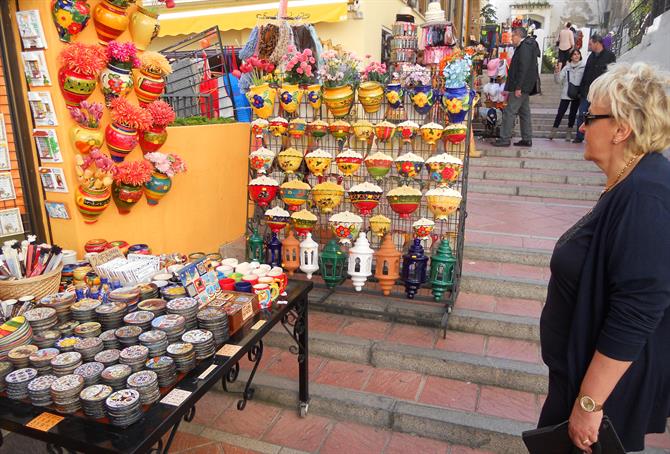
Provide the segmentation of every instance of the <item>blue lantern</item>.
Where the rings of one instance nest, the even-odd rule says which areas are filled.
[[[406,294],[408,298],[413,299],[422,284],[426,282],[427,278],[427,270],[428,258],[425,254],[419,238],[415,238],[407,253],[403,257],[403,261],[401,278],[405,283]]]
[[[267,245],[266,255],[266,259],[265,263],[273,267],[277,266],[281,266],[282,260],[282,244],[278,237],[276,232],[272,232],[272,237],[270,241]]]

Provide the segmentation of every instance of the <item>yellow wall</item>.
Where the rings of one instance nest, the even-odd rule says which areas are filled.
[[[143,198],[127,216],[119,215],[113,201],[95,224],[85,225],[76,207],[74,196],[77,186],[74,164],[74,153],[69,140],[69,131],[73,124],[57,84],[58,54],[66,44],[60,42],[50,14],[49,2],[44,0],[19,0],[19,9],[39,9],[49,48],[45,51],[53,86],[33,89],[50,91],[54,102],[59,124],[56,128],[64,163],[48,165],[64,168],[69,192],[65,194],[46,192],[47,200],[66,202],[72,216],[71,220],[49,220],[54,242],[65,248],[82,251],[84,243],[89,239],[125,240],[131,243],[148,243],[156,253],[201,251],[214,252],[223,243],[236,239],[244,233],[246,206],[247,161],[249,142],[249,124],[238,124],[176,127],[168,128],[168,140],[161,151],[173,152],[181,155],[187,163],[188,172],[175,177],[171,191],[154,207],[149,207]],[[92,19],[76,40],[91,43],[98,42]],[[138,146],[126,159],[139,161],[143,157]],[[97,90],[88,100],[103,102],[102,92]],[[118,40],[131,41],[130,33],[126,31]],[[102,122],[103,128],[110,122],[107,109]],[[131,92],[128,99],[137,103],[135,93]],[[93,8],[99,1],[89,0]]]

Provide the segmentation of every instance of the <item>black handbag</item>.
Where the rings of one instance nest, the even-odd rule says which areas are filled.
[[[526,431],[522,432],[522,438],[530,454],[579,454],[583,451],[574,446],[568,434],[568,420],[558,425]],[[598,437],[598,442],[593,444],[591,447],[594,454],[625,454],[625,451],[613,426],[608,418],[605,414],[602,421]]]
[[[580,87],[570,82],[570,72],[566,69],[568,84],[567,96],[572,100],[574,100],[579,99],[580,95],[580,93],[579,95]]]

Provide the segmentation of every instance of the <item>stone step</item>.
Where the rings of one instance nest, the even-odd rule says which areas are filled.
[[[520,168],[544,170],[572,170],[594,172],[598,170],[597,166],[591,162],[580,160],[554,159],[522,158],[487,157],[482,157],[474,161],[476,167],[516,168]]]
[[[606,183],[606,178],[604,174],[596,172],[553,170],[522,169],[486,167],[478,168],[478,160],[472,160],[468,175],[469,179],[498,180],[502,180],[518,182],[555,183],[563,183],[567,185],[588,185],[601,187]]]
[[[536,158],[545,159],[572,160],[583,161],[583,150],[580,146],[562,141],[553,141],[543,140],[542,142],[536,143],[531,147],[519,147],[517,146],[505,148],[494,147],[487,143],[477,143],[477,150],[481,152],[483,156],[494,157],[502,157],[525,158],[531,159]]]
[[[480,260],[535,266],[548,267],[551,256],[551,251],[539,249],[521,248],[508,247],[485,244],[470,243],[466,240],[464,251],[464,261]]]
[[[469,178],[468,183],[468,190],[476,193],[517,195],[522,196],[553,198],[561,198],[567,200],[582,200],[597,201],[600,196],[602,190],[602,186],[568,185],[561,183],[526,183],[522,182],[518,183],[510,180],[493,180],[489,179],[483,180],[479,179]]]
[[[461,281],[461,291],[481,293],[489,295],[542,301],[546,300],[547,282],[542,280],[504,277],[493,275],[486,273],[469,273],[464,270]]]

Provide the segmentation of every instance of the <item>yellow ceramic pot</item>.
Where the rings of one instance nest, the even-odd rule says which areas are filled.
[[[309,184],[298,180],[293,180],[282,184],[280,187],[280,196],[283,201],[289,210],[290,211],[298,211],[302,205],[306,203],[309,198],[310,189],[311,189]]]
[[[282,136],[287,132],[289,123],[285,118],[280,117],[276,117],[271,119],[269,123],[269,130],[273,136],[278,137]]]
[[[103,0],[94,7],[92,15],[93,21],[100,44],[107,45],[107,43],[119,37],[127,28],[129,23],[129,19],[126,12],[126,8],[117,6],[107,0]]]
[[[439,187],[429,190],[426,194],[427,205],[429,209],[433,214],[435,220],[447,220],[449,216],[455,212],[460,205],[462,198],[461,194],[457,191],[453,189],[445,187]]]
[[[350,176],[356,173],[360,167],[363,162],[363,158],[361,154],[353,150],[349,149],[337,155],[335,159],[338,168],[345,176]]]
[[[325,182],[316,185],[312,190],[312,196],[315,203],[321,212],[326,214],[332,212],[341,203],[344,193],[343,187],[331,182]]]
[[[354,89],[350,84],[337,87],[323,87],[323,99],[328,109],[335,118],[341,118],[347,116],[349,113],[353,104],[354,98]]]
[[[330,167],[332,160],[332,156],[328,152],[318,149],[314,151],[309,153],[305,157],[305,161],[308,168],[315,176],[323,176],[324,172],[330,169]]]
[[[375,81],[362,82],[358,90],[358,98],[366,113],[375,113],[379,111],[384,97],[384,89],[380,83]]]
[[[314,84],[307,86],[306,91],[307,99],[312,108],[317,111],[321,108],[322,100],[322,88],[320,84]]]
[[[357,139],[363,142],[367,142],[371,141],[374,135],[374,126],[369,121],[365,120],[359,120],[352,125],[354,134]]]
[[[381,238],[390,231],[391,220],[385,216],[381,215],[377,215],[370,218],[369,220],[371,231],[377,236]]]
[[[136,48],[142,51],[146,50],[153,39],[157,36],[160,29],[160,25],[158,19],[158,14],[155,13],[138,5],[137,9],[132,15],[130,19],[129,29]]]
[[[261,85],[251,86],[246,94],[248,100],[252,109],[257,116],[266,120],[273,112],[274,105],[276,94],[276,89],[272,88],[267,83]]]
[[[420,130],[423,139],[427,144],[431,145],[435,145],[441,138],[444,132],[444,128],[440,125],[436,123],[429,123],[422,126]]]
[[[299,107],[303,95],[303,91],[298,84],[282,84],[280,91],[279,97],[280,103],[282,107],[286,112],[290,113],[294,113]]]
[[[92,148],[101,148],[104,141],[104,135],[103,131],[96,128],[88,128],[81,125],[74,125],[70,131],[70,138],[75,151],[81,154],[88,154]]]
[[[303,159],[303,154],[295,148],[291,147],[284,150],[279,153],[277,157],[277,161],[279,166],[284,172],[288,174],[292,174],[299,169]]]

